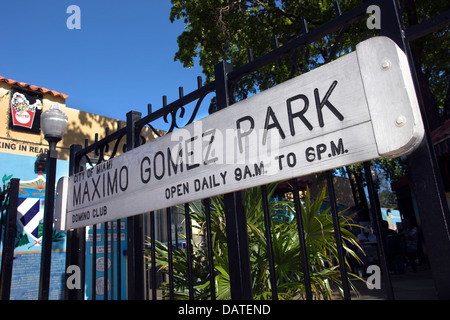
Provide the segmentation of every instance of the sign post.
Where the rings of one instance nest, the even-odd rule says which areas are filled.
[[[358,44],[355,51],[303,75],[299,76],[230,106],[207,117],[112,159],[61,180],[61,195],[67,194],[67,198],[60,201],[59,215],[64,217],[61,229],[67,230],[139,214],[184,203],[295,177],[382,157],[397,157],[412,152],[423,138],[424,130],[406,56],[389,38],[375,37]]]

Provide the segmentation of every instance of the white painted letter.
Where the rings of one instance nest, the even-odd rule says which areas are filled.
[[[79,266],[74,265],[70,265],[67,269],[66,273],[71,274],[67,279],[66,284],[66,285],[69,290],[76,289],[81,289],[81,271]]]
[[[373,274],[369,276],[367,280],[367,288],[372,290],[373,289],[381,289],[381,281],[380,271],[380,267],[376,265],[370,265],[367,269],[367,273],[371,273]]]
[[[75,5],[71,5],[67,8],[66,13],[71,14],[68,18],[66,22],[67,28],[72,30],[73,29],[81,29],[81,11],[79,6]]]
[[[367,7],[366,13],[371,15],[367,18],[366,24],[368,29],[381,29],[381,14],[380,7],[376,5],[371,5]]]

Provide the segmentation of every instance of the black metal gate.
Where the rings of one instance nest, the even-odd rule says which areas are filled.
[[[191,117],[184,125],[193,123],[203,99],[210,93],[215,93],[217,111],[234,103],[233,86],[245,76],[285,56],[294,57],[299,49],[334,32],[338,32],[330,57],[336,54],[342,34],[353,24],[367,19],[367,9],[369,5],[377,5],[382,13],[380,35],[390,37],[408,56],[427,133],[424,142],[408,159],[412,187],[421,213],[425,217],[433,216],[432,222],[423,226],[425,234],[429,243],[440,243],[439,249],[429,247],[429,258],[435,273],[436,286],[440,297],[450,297],[450,277],[440,277],[439,272],[449,266],[450,234],[446,227],[449,214],[428,130],[425,110],[409,46],[410,41],[435,31],[449,24],[448,12],[404,30],[402,19],[402,13],[396,1],[382,0],[368,2],[342,14],[338,2],[335,2],[336,18],[312,30],[308,30],[307,22],[303,21],[303,34],[282,47],[275,47],[273,51],[254,60],[249,50],[249,63],[235,70],[226,61],[215,65],[215,80],[203,86],[198,79],[198,89],[185,96],[180,87],[179,99],[169,104],[163,96],[163,107],[153,113],[149,104],[148,116],[142,117],[140,113],[132,111],[127,114],[127,126],[86,147],[73,146],[71,150],[71,174],[85,168],[86,162],[92,162],[90,155],[94,151],[98,157],[97,164],[104,161],[104,151],[114,142],[113,158],[121,139],[126,138],[126,152],[147,142],[142,138],[141,131],[146,126],[159,135],[152,125],[153,121],[163,117],[167,123],[170,116],[170,132],[180,127],[178,123],[185,114],[187,104],[196,102]],[[224,200],[231,295],[231,299],[253,299],[246,216],[243,191],[223,195]],[[144,271],[143,216],[127,217],[128,242],[127,275],[127,299],[157,298],[157,269],[155,261],[155,211],[148,214],[150,225],[150,248],[151,263],[148,271]],[[363,167],[370,200],[370,213],[379,242],[378,249],[384,283],[388,300],[394,298],[386,259],[384,239],[381,235],[381,214],[372,180],[370,163],[366,162]],[[345,252],[339,226],[339,219],[333,183],[333,171],[327,171],[326,177],[337,246],[338,260],[344,299],[350,299],[350,289],[344,257]],[[305,236],[302,223],[297,178],[291,181],[296,211],[306,298],[312,299],[310,272],[304,240]],[[168,299],[174,299],[174,275],[173,256],[178,247],[173,247],[173,211],[169,208],[158,215],[165,215],[166,240],[168,255]],[[192,230],[189,204],[185,204],[183,212],[185,220],[186,256],[189,299],[195,299],[194,278],[192,271]],[[68,264],[84,265],[85,229],[69,231]],[[277,300],[276,274],[271,239],[271,226],[267,198],[263,196],[263,204],[267,250],[269,257],[272,297]],[[211,250],[211,238],[210,199],[204,199],[207,249]],[[68,290],[66,298],[83,298],[83,290]],[[215,274],[213,254],[209,250],[208,261],[210,275]],[[216,298],[214,278],[210,276],[211,300]],[[144,285],[146,276],[152,293]],[[261,193],[266,196],[266,186],[261,186]],[[298,66],[292,63],[293,70]]]
[[[215,93],[215,104],[217,111],[234,103],[234,86],[247,75],[284,57],[291,58],[293,72],[297,67],[295,60],[298,50],[333,33],[337,33],[336,41],[330,49],[330,60],[336,56],[341,38],[351,25],[367,21],[367,6],[377,5],[382,13],[380,35],[389,37],[406,53],[409,61],[426,131],[426,136],[421,146],[407,158],[410,180],[421,218],[425,241],[429,244],[428,253],[439,298],[450,298],[450,277],[446,274],[450,267],[450,232],[447,227],[450,217],[441,178],[432,146],[425,108],[410,49],[409,42],[447,26],[450,22],[449,11],[405,29],[402,18],[402,10],[394,0],[379,0],[367,2],[345,13],[341,12],[338,2],[334,3],[336,14],[334,19],[309,31],[306,20],[302,20],[303,34],[281,47],[275,44],[274,50],[254,60],[249,50],[249,63],[235,70],[226,62],[220,62],[215,67],[215,80],[204,85],[198,78],[198,89],[186,95],[179,88],[179,99],[169,104],[164,96],[162,108],[153,112],[150,104],[146,117],[135,111],[127,112],[127,125],[112,133],[106,132],[105,137],[88,146],[72,145],[70,159],[70,175],[85,169],[87,165],[94,166],[116,155],[120,144],[126,142],[122,152],[129,151],[147,142],[142,133],[144,127],[158,135],[162,134],[151,125],[153,121],[162,118],[170,125],[169,132],[181,127],[179,123],[187,112],[186,105],[195,103],[191,116],[183,125],[193,123],[203,101],[208,94]],[[115,268],[121,268],[121,256],[120,225],[126,222],[127,234],[126,274],[127,292],[126,296],[121,295],[122,272],[108,272],[107,259],[103,259],[104,281],[103,285],[104,299],[159,299],[158,287],[161,281],[167,282],[165,297],[175,299],[175,277],[173,256],[179,252],[178,245],[174,246],[173,227],[177,238],[177,225],[172,208],[157,212],[152,212],[115,221],[116,228],[110,223],[101,224],[105,240],[111,232],[110,245],[106,239],[103,251],[104,255],[110,254]],[[253,299],[251,269],[244,196],[244,190],[223,195],[226,224],[226,240],[228,253],[231,299]],[[381,215],[376,193],[372,180],[370,163],[366,161],[363,165],[370,201],[370,214],[378,240],[378,250],[384,286],[387,299],[394,299],[386,258],[384,238],[381,234]],[[92,269],[86,269],[86,228],[68,231],[66,267],[73,265],[80,266],[83,284],[86,274],[92,274],[92,297],[96,297],[95,271],[97,267],[96,250],[93,250]],[[340,227],[332,171],[325,172],[335,238],[343,298],[350,299],[350,289],[347,266],[343,262],[346,255]],[[297,177],[291,181],[300,247],[300,263],[303,268],[303,279],[306,299],[312,299],[311,279],[301,214]],[[188,299],[196,299],[193,269],[193,251],[191,211],[188,203],[181,208],[184,216],[186,266]],[[272,248],[271,224],[266,185],[260,188],[267,244],[272,299],[278,298],[275,264]],[[206,230],[207,265],[209,272],[210,299],[216,299],[214,259],[211,244],[211,199],[203,199],[202,203],[204,210]],[[167,260],[168,278],[162,280],[156,264],[157,238],[167,244]],[[66,290],[65,299],[85,299],[85,286]],[[8,267],[8,263],[2,263],[2,298],[7,298],[3,269]],[[150,263],[147,268],[144,259],[144,250],[149,250]],[[92,240],[96,249],[97,229],[94,225]],[[149,230],[148,241],[144,246],[144,228]],[[361,40],[368,36],[363,32]],[[116,297],[111,291],[116,290]]]

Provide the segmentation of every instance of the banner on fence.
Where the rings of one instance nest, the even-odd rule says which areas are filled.
[[[247,188],[382,157],[396,157],[409,153],[421,142],[424,132],[422,122],[406,56],[389,38],[375,37],[358,44],[355,51],[312,71],[287,81],[137,148],[131,151],[61,180],[58,186],[58,220],[60,229],[71,229],[134,215]]]

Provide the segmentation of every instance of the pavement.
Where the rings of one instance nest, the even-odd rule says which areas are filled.
[[[428,266],[418,266],[415,272],[408,268],[404,274],[390,274],[393,292],[395,300],[438,300],[431,272]],[[361,281],[358,281],[353,283],[358,289],[359,295],[352,294],[352,300],[387,300],[388,298],[386,287],[382,280],[380,289],[368,289],[367,285]]]

